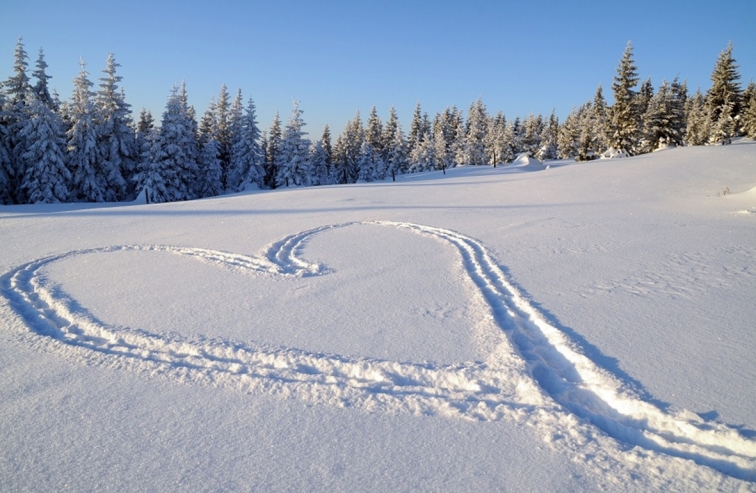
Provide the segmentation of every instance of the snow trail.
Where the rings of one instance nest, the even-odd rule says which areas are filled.
[[[260,256],[250,256],[197,248],[157,245],[125,245],[73,251],[32,261],[0,277],[0,287],[12,306],[30,326],[32,336],[48,336],[58,351],[70,351],[100,365],[133,367],[138,370],[167,374],[182,381],[203,382],[253,392],[280,393],[318,402],[421,415],[453,416],[484,421],[503,419],[516,420],[539,409],[554,413],[564,409],[587,421],[621,442],[693,461],[739,479],[756,481],[756,442],[743,437],[738,430],[721,423],[706,422],[693,413],[667,412],[639,397],[618,378],[586,357],[566,334],[548,322],[512,284],[481,242],[451,230],[402,222],[376,221],[327,225],[294,234],[270,245]],[[166,252],[218,266],[240,274],[303,277],[328,274],[327,266],[310,262],[302,256],[307,241],[317,234],[354,225],[374,225],[402,229],[447,243],[456,249],[468,275],[490,307],[494,318],[524,360],[529,375],[556,405],[540,399],[526,389],[514,388],[498,368],[481,362],[449,365],[419,364],[309,352],[297,349],[203,338],[153,334],[143,330],[112,326],[96,319],[64,293],[48,286],[39,270],[52,263],[88,254],[127,251]]]

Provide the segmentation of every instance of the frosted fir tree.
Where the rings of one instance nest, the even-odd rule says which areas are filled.
[[[494,167],[507,161],[508,153],[508,147],[506,129],[507,131],[507,123],[506,118],[502,112],[498,112],[496,116],[490,118],[487,127],[487,133],[484,141],[486,152],[486,159],[488,164]]]
[[[330,184],[330,175],[328,162],[329,157],[325,149],[323,140],[319,139],[311,144],[309,152],[310,158],[309,156],[311,174],[310,175],[310,184],[316,186]]]
[[[215,105],[213,100],[202,118],[198,130],[198,145],[199,149],[198,166],[198,172],[195,192],[199,198],[212,197],[222,194],[224,191],[222,183],[222,173],[220,157],[220,146],[218,142],[214,137],[215,117]]]
[[[322,144],[323,151],[325,155],[327,172],[326,177],[332,177],[333,161],[333,151],[331,133],[328,124],[325,124],[323,132],[320,141]],[[334,184],[329,178],[323,178],[328,181],[321,182],[323,184]]]
[[[570,159],[576,157],[578,153],[579,142],[583,132],[581,124],[582,116],[581,111],[585,111],[578,108],[573,109],[560,127],[559,134],[557,140],[557,151],[559,159]]]
[[[302,129],[306,125],[302,118],[302,111],[299,107],[299,102],[294,100],[292,113],[284,131],[281,147],[281,161],[276,180],[279,186],[304,186],[309,184],[309,151],[310,141],[304,137],[308,134]]]
[[[65,150],[66,142],[62,119],[42,101],[33,94],[29,94],[29,117],[20,133],[20,137],[30,143],[21,157],[24,164],[24,170],[20,186],[28,203],[56,203],[68,201],[70,195],[68,187],[71,175],[66,165],[66,157]]]
[[[732,132],[727,131],[732,124],[736,124],[741,110],[741,89],[738,81],[740,78],[735,60],[732,56],[732,43],[720,54],[711,76],[712,85],[706,95],[706,101],[707,111],[715,131],[713,137],[713,143],[727,143],[737,130],[737,124]]]
[[[48,86],[48,82],[52,77],[46,74],[46,70],[48,66],[44,58],[44,53],[42,48],[40,48],[38,58],[35,65],[36,69],[31,75],[35,77],[37,81],[33,88],[33,91],[37,99],[40,101],[53,111],[58,111],[58,104],[50,93]]]
[[[115,73],[120,64],[116,63],[114,55],[108,54],[106,70],[101,71],[106,75],[100,78],[99,90],[96,96],[96,116],[99,152],[101,157],[101,165],[105,183],[105,200],[110,201],[122,200],[134,197],[134,190],[129,184],[136,172],[136,145],[131,116],[130,106],[125,100],[124,94],[118,85],[123,78]]]
[[[749,86],[750,92],[748,89],[745,94],[748,96],[748,99],[744,99],[744,105],[745,109],[742,118],[742,130],[745,135],[753,139],[756,139],[756,90],[752,82]]]
[[[28,57],[23,42],[23,38],[19,38],[15,46],[14,57],[13,74],[1,84],[5,94],[5,99],[0,116],[0,122],[5,128],[5,139],[4,146],[9,153],[10,163],[6,170],[8,182],[6,189],[6,199],[11,203],[23,203],[23,193],[20,187],[20,181],[23,174],[23,161],[21,156],[26,150],[26,142],[19,137],[19,133],[24,126],[28,117],[27,96],[32,90],[27,72],[28,68]]]
[[[685,114],[686,124],[684,138],[684,144],[693,146],[704,145],[709,141],[710,127],[710,122],[706,111],[705,102],[705,98],[699,89],[692,97],[687,99],[685,106]]]
[[[357,161],[358,175],[357,182],[373,182],[376,178],[376,160],[377,152],[369,142],[365,139],[362,143]]]
[[[80,72],[74,80],[74,90],[68,110],[71,126],[66,134],[69,166],[72,176],[71,192],[74,200],[88,202],[102,202],[106,200],[106,182],[100,168],[100,164],[102,159],[98,142],[97,125],[95,119],[95,108],[92,100],[94,93],[90,90],[93,85],[88,78],[88,73],[82,59]]]
[[[388,152],[392,142],[394,141],[394,137],[399,124],[395,108],[392,106],[389,111],[389,117],[385,124],[383,125],[381,139],[381,154],[384,161],[388,161]]]
[[[264,153],[260,143],[261,133],[257,125],[255,101],[249,98],[245,113],[238,118],[238,123],[234,125],[234,129],[229,182],[234,185],[237,192],[251,185],[262,186],[264,175]]]
[[[410,125],[410,129],[407,138],[407,149],[409,154],[412,155],[412,153],[421,140],[424,134],[424,129],[422,111],[419,101],[416,105]]]
[[[422,172],[434,170],[438,167],[435,151],[435,141],[432,133],[430,132],[424,134],[415,148],[411,153],[410,162],[410,167],[408,171],[411,173],[416,172]]]
[[[15,191],[11,189],[12,183],[11,179],[15,174],[11,159],[11,155],[9,150],[10,142],[10,138],[4,117],[5,98],[1,90],[0,93],[0,204],[7,205],[14,203]]]
[[[591,148],[598,154],[603,153],[608,147],[607,141],[608,127],[608,108],[603,95],[603,87],[599,85],[594,96],[592,107],[592,131],[591,133],[592,137]]]
[[[634,155],[640,135],[640,116],[636,99],[637,94],[633,89],[639,81],[638,75],[632,52],[632,46],[629,41],[617,70],[617,74],[613,80],[612,88],[614,96],[614,104],[610,107],[608,127],[609,131],[607,137],[609,146],[628,155]]]
[[[213,134],[213,138],[219,143],[220,149],[220,156],[222,171],[222,182],[224,189],[228,189],[228,176],[230,164],[232,144],[231,137],[232,131],[231,127],[232,119],[232,111],[230,97],[226,85],[222,84],[215,106],[215,113]]]
[[[195,124],[192,120],[186,101],[185,90],[179,92],[178,88],[174,87],[169,98],[162,118],[159,139],[161,154],[160,159],[161,169],[169,170],[173,173],[166,177],[166,187],[171,196],[169,200],[188,200],[196,197],[197,184],[196,182],[199,172],[197,161],[198,148],[196,140]]]
[[[265,151],[266,156],[265,167],[265,185],[269,188],[274,189],[278,186],[276,180],[282,157],[281,155],[282,145],[282,132],[280,122],[279,114],[277,111],[272,123],[266,140]]]
[[[535,156],[541,146],[540,136],[544,128],[543,117],[540,115],[534,115],[530,113],[523,123],[523,136],[521,142],[523,152],[528,152],[531,156]]]
[[[486,153],[484,141],[487,133],[487,123],[488,119],[486,109],[480,97],[478,100],[470,105],[466,126],[465,149],[464,148],[465,159],[465,163],[469,165],[486,165]]]
[[[392,181],[396,181],[396,175],[404,173],[408,167],[407,146],[400,124],[397,124],[394,130],[393,138],[388,144],[387,148],[385,149],[386,155],[384,162],[386,166],[386,174],[392,176]]]
[[[382,152],[383,148],[383,127],[375,106],[373,106],[370,113],[366,124],[365,135],[366,140],[380,156]]]
[[[151,128],[146,133],[141,141],[142,145],[137,168],[137,173],[134,178],[136,191],[139,195],[143,194],[147,203],[160,203],[175,200],[175,190],[178,179],[174,170],[165,167],[166,163],[161,146],[159,129]]]
[[[542,161],[558,159],[557,150],[557,141],[559,134],[559,120],[554,111],[553,110],[550,116],[548,125],[545,126],[541,137],[542,145],[535,157]]]
[[[354,183],[358,180],[359,172],[358,162],[362,143],[365,139],[365,131],[358,111],[354,119],[347,123],[343,132],[339,137],[333,150],[333,162],[335,183]]]

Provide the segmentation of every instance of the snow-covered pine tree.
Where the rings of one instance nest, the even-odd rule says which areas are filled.
[[[214,136],[215,121],[215,105],[212,99],[209,107],[203,116],[199,125],[198,132],[198,145],[199,149],[198,168],[198,174],[196,192],[197,196],[201,198],[217,196],[224,192],[221,179],[221,175],[220,146]]]
[[[607,148],[607,141],[608,111],[606,102],[603,96],[603,90],[601,85],[599,85],[594,96],[592,108],[592,135],[591,148],[598,154],[603,153]]]
[[[282,138],[282,134],[279,113],[276,112],[266,140],[265,153],[266,157],[265,174],[265,184],[268,188],[275,189],[277,185],[276,179],[278,174],[278,170],[282,158],[281,154]]]
[[[543,119],[542,115],[534,115],[530,113],[523,123],[523,129],[522,148],[523,152],[528,152],[531,156],[535,156],[541,146],[541,142],[540,137],[544,127]]]
[[[387,157],[385,162],[386,166],[386,174],[391,176],[393,181],[395,181],[397,175],[405,173],[408,167],[407,144],[401,129],[401,125],[397,125],[396,131],[394,134],[394,139],[390,144],[388,150]]]
[[[46,70],[48,66],[44,58],[44,53],[42,48],[40,48],[38,58],[35,65],[36,69],[32,74],[36,79],[37,81],[33,88],[36,98],[43,102],[47,107],[54,111],[58,111],[58,106],[49,91],[48,84],[48,80],[52,78],[51,76],[47,75]]]
[[[178,179],[174,170],[164,168],[166,163],[160,141],[160,129],[150,128],[143,136],[141,141],[140,156],[137,167],[137,173],[134,178],[136,193],[140,194],[144,193],[147,203],[160,203],[175,200],[175,185]]]
[[[219,143],[220,149],[220,156],[222,172],[222,182],[224,190],[228,188],[228,176],[230,164],[231,149],[232,145],[231,140],[231,106],[230,97],[226,85],[222,84],[215,107],[215,118],[214,139]]]
[[[686,126],[684,136],[684,143],[691,146],[704,145],[709,141],[709,136],[710,130],[708,117],[706,113],[705,98],[699,88],[692,97],[687,99],[685,106],[685,114]]]
[[[366,124],[365,135],[366,140],[379,155],[382,154],[383,148],[383,142],[382,137],[383,129],[381,120],[379,117],[375,106],[373,106],[370,113]]]
[[[310,184],[314,186],[326,185],[329,184],[329,169],[327,159],[327,155],[324,147],[323,140],[320,139],[311,143],[309,151],[310,171]]]
[[[23,176],[23,160],[20,156],[27,150],[27,143],[18,135],[25,125],[29,115],[27,104],[29,100],[27,96],[32,90],[27,73],[28,67],[28,57],[21,37],[19,37],[14,50],[14,56],[13,75],[1,84],[5,94],[5,98],[0,115],[0,123],[5,127],[4,134],[4,146],[9,155],[9,161],[6,165],[5,172],[7,183],[3,200],[7,203],[25,203],[24,191],[20,189],[20,182]]]
[[[105,193],[104,197],[106,201],[113,201],[133,198],[135,192],[129,184],[133,181],[133,177],[136,172],[136,147],[131,115],[130,106],[125,100],[123,93],[117,86],[123,78],[115,73],[120,64],[116,62],[113,54],[108,54],[106,70],[101,71],[106,75],[100,79],[99,89],[96,99],[96,117],[98,144],[102,170],[105,181]]]
[[[71,101],[68,107],[68,115],[71,126],[66,133],[68,156],[68,162],[72,177],[72,185],[70,189],[73,201],[102,202],[106,200],[106,193],[105,189],[106,181],[101,171],[101,163],[102,159],[98,142],[97,125],[95,119],[95,109],[92,99],[95,94],[91,91],[92,83],[88,77],[83,59],[80,63],[82,69],[74,80],[74,89]]]
[[[198,169],[197,160],[197,146],[195,130],[196,124],[192,122],[186,100],[186,91],[173,87],[163,114],[158,142],[160,147],[159,168],[164,175],[166,192],[165,199],[169,201],[187,200],[196,198]]]
[[[302,129],[306,125],[302,118],[302,111],[299,107],[299,102],[294,99],[292,113],[284,131],[281,147],[281,161],[276,179],[278,186],[305,186],[309,184],[309,151],[310,141],[304,137],[308,134]]]
[[[640,126],[640,117],[636,100],[637,94],[633,89],[637,84],[639,79],[636,66],[633,57],[632,46],[629,41],[617,70],[617,74],[613,80],[612,88],[614,96],[614,103],[609,110],[609,119],[608,126],[609,130],[608,141],[609,146],[628,155],[634,155],[639,138]]]
[[[398,119],[395,108],[392,106],[389,112],[389,118],[383,126],[381,138],[381,143],[382,157],[384,161],[388,161],[388,153],[392,142],[393,142],[395,133],[398,126]]]
[[[549,123],[544,128],[541,138],[542,144],[536,156],[541,161],[558,159],[557,150],[557,139],[559,135],[559,121],[553,109],[549,119]]]
[[[410,167],[408,171],[411,173],[416,172],[422,172],[434,170],[439,167],[436,158],[434,134],[431,132],[427,132],[422,137],[419,142],[411,153],[410,160]]]
[[[466,125],[465,148],[464,153],[465,157],[464,162],[468,165],[482,165],[486,164],[486,151],[484,143],[487,132],[487,126],[488,118],[486,108],[480,98],[475,102],[471,103],[468,114]]]
[[[486,159],[487,163],[495,167],[506,162],[506,158],[508,154],[506,135],[506,130],[507,122],[503,113],[500,110],[495,117],[489,119],[487,126],[487,133],[484,142],[487,155]]]
[[[331,141],[331,133],[328,124],[325,124],[323,132],[320,141],[321,142],[325,158],[326,168],[326,173],[321,180],[321,184],[333,184],[332,178],[333,162],[333,149]]]
[[[11,193],[11,174],[13,171],[10,154],[8,147],[9,138],[3,115],[4,113],[3,108],[5,103],[5,99],[1,90],[0,93],[0,204],[4,205],[13,203],[13,193]]]
[[[423,136],[423,117],[420,103],[418,102],[415,108],[406,141],[407,141],[407,145],[408,155],[411,156],[415,148],[420,142]]]
[[[20,137],[29,143],[22,155],[24,173],[22,177],[20,186],[26,198],[29,203],[53,203],[64,202],[69,199],[68,185],[71,175],[66,165],[65,142],[65,135],[61,118],[41,100],[37,98],[35,94],[29,93],[29,117],[20,133]]]
[[[729,132],[724,131],[731,126],[730,120],[736,123],[741,110],[741,89],[738,81],[740,78],[735,60],[732,56],[732,43],[729,43],[727,48],[720,53],[711,77],[712,85],[706,95],[706,103],[708,114],[711,120],[713,128],[717,129],[713,136],[715,143],[724,143],[729,140]],[[737,132],[737,127],[733,130]]]
[[[581,123],[583,119],[583,114],[585,110],[585,104],[579,108],[574,108],[567,117],[564,122],[560,127],[559,134],[557,140],[557,151],[559,159],[568,159],[575,158],[578,154],[578,149],[581,136],[583,135]]]
[[[233,141],[229,177],[229,182],[235,187],[235,191],[240,191],[252,185],[259,187],[263,185],[264,169],[264,153],[260,143],[261,133],[257,125],[256,108],[253,99],[249,98],[245,113],[237,119],[233,126],[234,130],[232,140]]]
[[[343,132],[339,137],[333,151],[333,159],[335,179],[335,183],[355,183],[358,179],[359,172],[358,163],[362,143],[365,139],[365,131],[358,111],[354,119],[347,123]]]
[[[377,152],[369,142],[365,139],[361,145],[357,163],[358,171],[358,176],[357,181],[362,182],[371,182],[375,180],[376,164],[376,158]]]
[[[744,98],[743,103],[744,110],[741,121],[741,126],[743,134],[753,139],[756,139],[756,85],[755,87],[752,81],[744,93],[747,99]]]

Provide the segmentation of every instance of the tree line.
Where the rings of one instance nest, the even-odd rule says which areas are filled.
[[[244,102],[240,88],[233,99],[224,84],[201,118],[189,104],[185,83],[171,90],[159,125],[148,111],[142,110],[135,122],[125,97],[114,56],[110,54],[96,90],[83,61],[70,99],[62,100],[51,90],[42,48],[29,79],[29,59],[21,38],[15,46],[13,74],[0,84],[0,204],[129,201],[142,194],[152,203],[209,197],[248,189],[339,184],[395,179],[398,174],[445,169],[463,165],[505,165],[525,151],[542,160],[563,159],[590,160],[601,156],[636,155],[668,146],[726,144],[739,134],[756,138],[756,88],[752,82],[743,91],[730,44],[720,55],[711,76],[712,85],[705,94],[698,90],[691,96],[684,81],[663,81],[655,90],[649,77],[641,85],[630,42],[626,48],[611,85],[615,103],[608,105],[599,86],[593,99],[574,109],[562,123],[553,112],[547,119],[540,114],[508,120],[501,111],[491,115],[480,98],[471,104],[466,115],[454,105],[431,117],[417,103],[408,132],[404,132],[392,107],[384,124],[373,107],[364,124],[359,112],[333,141],[327,124],[319,139],[309,140],[297,100],[285,126],[277,113],[269,129],[260,130],[253,98]]]

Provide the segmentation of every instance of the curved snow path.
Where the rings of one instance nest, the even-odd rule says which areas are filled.
[[[566,335],[551,324],[514,287],[483,245],[477,240],[449,230],[401,222],[379,221],[328,225],[293,234],[271,245],[258,257],[197,248],[154,245],[126,245],[74,251],[29,262],[0,277],[0,289],[30,327],[33,335],[51,337],[58,350],[72,349],[101,365],[128,366],[171,375],[182,380],[201,381],[248,390],[291,394],[316,402],[332,402],[374,410],[387,409],[427,415],[439,414],[479,420],[496,420],[538,411],[555,412],[558,407],[544,405],[514,389],[503,373],[484,363],[444,365],[406,363],[365,358],[352,358],[265,345],[152,334],[142,330],[111,326],[95,319],[66,295],[46,287],[39,270],[54,262],[88,254],[124,251],[160,251],[187,257],[245,274],[303,277],[329,273],[326,266],[309,262],[300,256],[307,240],[328,230],[362,224],[395,227],[446,242],[457,250],[468,275],[490,306],[494,317],[524,361],[529,374],[547,395],[568,411],[588,421],[619,441],[697,462],[739,479],[756,481],[756,442],[741,436],[736,429],[720,423],[705,422],[693,413],[668,413],[638,397],[616,377],[586,357]]]

